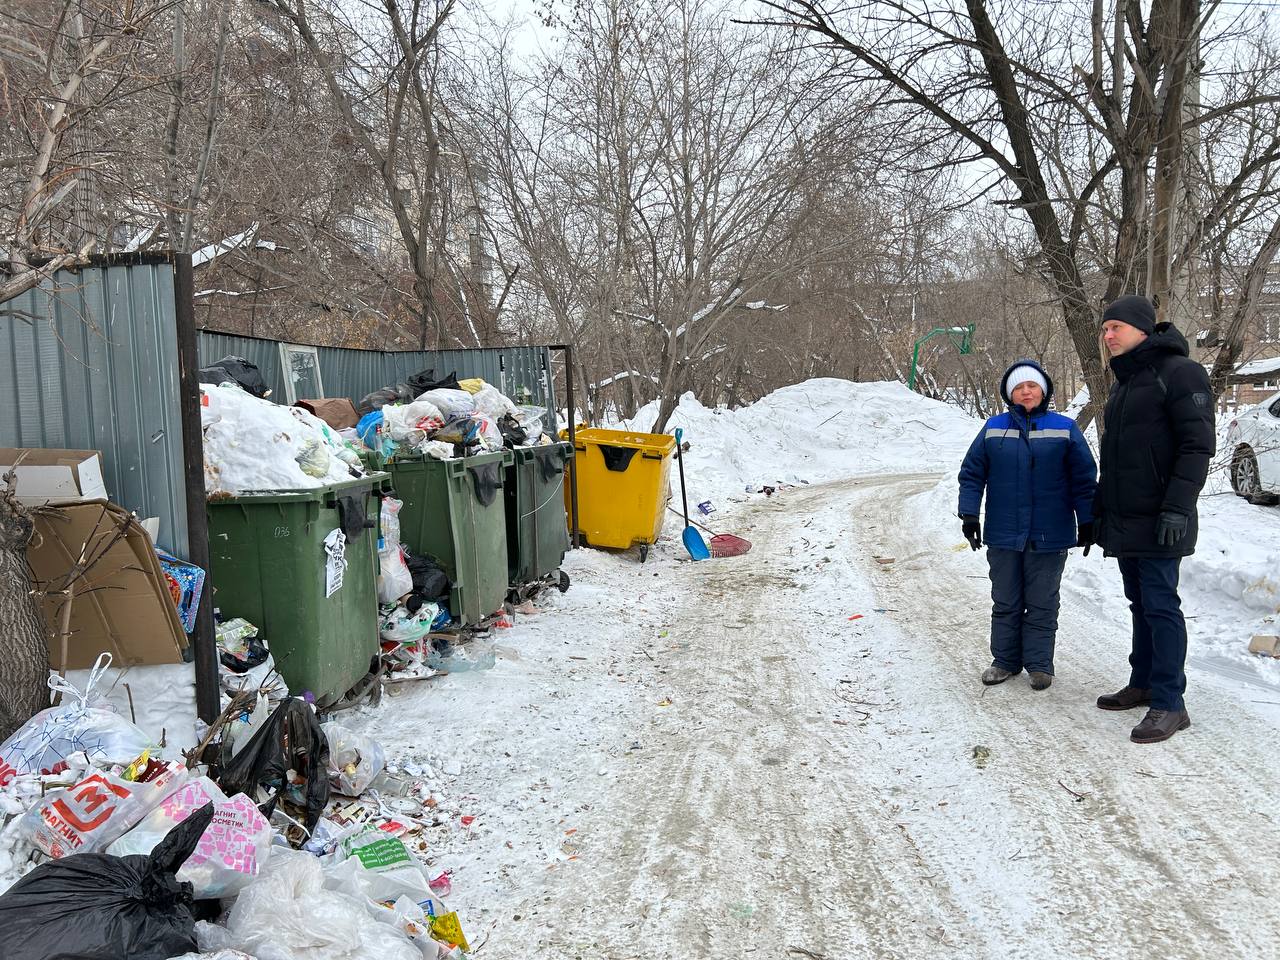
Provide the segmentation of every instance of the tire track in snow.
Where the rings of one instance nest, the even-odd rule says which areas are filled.
[[[626,771],[581,825],[579,860],[559,865],[520,913],[536,909],[537,943],[529,942],[530,925],[499,929],[484,950],[490,960],[777,957],[795,945],[825,958],[1197,958],[1270,955],[1280,929],[1273,907],[1280,844],[1270,812],[1280,783],[1271,760],[1274,733],[1222,688],[1193,683],[1193,730],[1164,745],[1140,747],[1126,740],[1140,713],[1108,714],[1092,706],[1098,691],[1117,686],[1127,652],[1127,625],[1094,622],[1095,607],[1064,594],[1056,683],[1047,693],[1032,693],[1023,677],[987,690],[976,678],[988,661],[989,596],[985,560],[933,539],[906,499],[933,486],[936,476],[874,477],[790,491],[731,516],[731,524],[755,543],[747,558],[657,567],[683,593],[664,644],[651,647],[656,673],[640,685],[643,750],[625,756]],[[992,751],[984,770],[971,757],[978,744]]]
[[[935,889],[909,833],[894,824],[892,807],[861,774],[864,766],[882,762],[877,744],[832,722],[848,712],[819,677],[819,663],[845,619],[809,624],[792,610],[812,611],[810,583],[798,576],[797,559],[787,554],[796,527],[794,509],[785,497],[734,515],[735,528],[755,544],[748,558],[679,565],[664,574],[679,576],[687,599],[673,618],[668,639],[674,648],[665,685],[675,703],[658,711],[645,740],[646,761],[622,781],[591,824],[571,881],[563,871],[539,907],[540,944],[505,944],[496,957],[701,958],[784,957],[792,945],[832,959],[873,957],[907,960],[931,955],[964,934],[965,916],[946,889]],[[837,593],[867,593],[865,578],[832,552],[828,577]]]

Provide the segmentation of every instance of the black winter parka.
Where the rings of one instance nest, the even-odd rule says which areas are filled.
[[[1116,378],[1105,407],[1099,483],[1094,506],[1095,532],[1107,555],[1122,557],[1181,557],[1194,553],[1198,532],[1197,500],[1215,450],[1214,406],[1208,376],[1203,366],[1190,359],[1187,340],[1170,323],[1160,323],[1151,336],[1129,352],[1112,358],[1110,364]],[[1156,539],[1157,518],[1165,510],[1188,516],[1187,534],[1173,546],[1161,546]]]

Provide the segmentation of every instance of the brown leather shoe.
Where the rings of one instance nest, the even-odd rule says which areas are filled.
[[[1115,693],[1099,696],[1097,700],[1097,705],[1100,709],[1114,711],[1128,710],[1135,707],[1149,705],[1151,700],[1151,690],[1127,686]]]
[[[1136,743],[1158,743],[1171,738],[1176,732],[1189,728],[1191,724],[1188,714],[1185,709],[1172,711],[1150,709],[1142,721],[1131,731],[1131,740]]]

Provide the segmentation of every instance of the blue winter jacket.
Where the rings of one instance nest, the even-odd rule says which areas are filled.
[[[959,472],[959,515],[978,516],[985,491],[987,504],[982,538],[988,546],[1013,550],[1060,550],[1077,545],[1076,523],[1090,522],[1098,472],[1091,451],[1073,419],[1047,410],[1053,391],[1052,379],[1032,360],[1018,360],[1001,378],[1001,395],[1011,409],[988,420],[971,445]],[[1044,375],[1049,388],[1041,405],[1029,414],[1010,400],[1005,381],[1016,366],[1032,366]]]

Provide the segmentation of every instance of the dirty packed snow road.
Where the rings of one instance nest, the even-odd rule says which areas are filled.
[[[987,690],[976,679],[987,660],[988,585],[982,556],[959,550],[960,532],[922,522],[937,475],[892,475],[787,489],[733,513],[730,527],[755,542],[749,556],[695,564],[654,557],[675,598],[663,629],[637,631],[627,660],[647,676],[625,688],[632,699],[600,723],[629,743],[574,822],[571,856],[522,889],[508,912],[488,919],[487,960],[546,958],[953,957],[1250,957],[1274,955],[1280,932],[1274,894],[1280,879],[1280,765],[1275,762],[1276,713],[1249,700],[1279,699],[1198,670],[1191,673],[1188,702],[1195,726],[1165,745],[1140,747],[1126,739],[1141,713],[1103,713],[1092,699],[1126,680],[1127,626],[1119,606],[1066,587],[1055,682],[1049,692],[1033,693],[1023,677]]]

